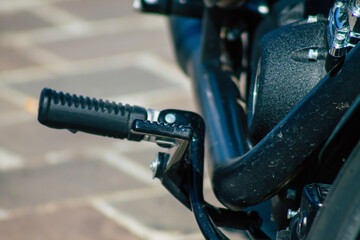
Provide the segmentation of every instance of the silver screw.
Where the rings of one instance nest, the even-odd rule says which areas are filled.
[[[165,120],[166,122],[170,124],[173,124],[176,120],[176,116],[172,113],[168,113],[167,115],[166,113]]]
[[[287,215],[287,219],[291,219],[296,216],[299,212],[300,211],[294,211],[290,209],[288,209]]]
[[[159,3],[159,1],[157,0],[144,0],[146,4],[153,5],[155,5]]]
[[[258,7],[258,11],[262,14],[268,14],[269,12],[269,7],[265,5],[261,5]]]
[[[150,165],[150,169],[152,170],[153,174],[153,178],[157,178],[161,179],[164,173],[164,165],[168,162],[170,155],[167,153],[162,152],[158,152],[155,159]]]
[[[336,34],[336,39],[340,41],[346,40],[345,39],[346,37],[344,33],[340,33]]]
[[[158,163],[158,161],[157,160],[153,160],[150,165],[150,169],[151,169],[153,173],[155,173],[157,169]]]
[[[316,16],[312,15],[309,15],[307,21],[307,23],[313,23],[318,22],[318,16],[314,15]]]
[[[134,0],[133,3],[133,8],[136,10],[141,10],[142,9],[142,5],[141,0]]]
[[[343,6],[343,2],[339,1],[337,1],[333,4],[337,7],[342,7]]]
[[[318,58],[319,53],[317,49],[309,49],[308,55],[308,59],[311,60],[315,60],[315,62]]]
[[[155,178],[157,174],[159,165],[160,165],[159,155],[157,153],[155,160],[152,161],[150,165],[150,168],[153,173],[153,178]]]

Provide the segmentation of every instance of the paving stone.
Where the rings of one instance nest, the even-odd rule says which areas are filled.
[[[155,148],[154,146],[154,149],[145,150],[135,151],[137,152],[126,153],[122,154],[124,155],[135,161],[136,161],[142,164],[144,167],[149,168],[151,162],[155,159],[157,150],[158,151],[163,151],[165,150],[159,147]]]
[[[16,11],[18,12],[14,12],[2,13],[0,16],[0,33],[2,33],[12,31],[29,30],[38,28],[49,27],[53,25],[51,23],[44,20],[29,12],[25,11]]]
[[[167,109],[177,109],[184,110],[188,111],[199,112],[198,108],[195,103],[191,95],[191,94],[186,92],[182,97],[178,99],[174,99],[170,101],[168,101],[164,100],[163,102],[154,104],[152,106],[153,108],[158,110]]]
[[[54,130],[38,124],[35,115],[31,121],[0,128],[0,147],[23,158],[25,166],[20,169],[8,171],[3,170],[0,174],[0,208],[18,211],[21,207],[26,207],[28,214],[4,221],[0,221],[0,239],[13,240],[27,239],[34,240],[50,240],[65,239],[84,240],[100,239],[109,240],[115,239],[134,240],[138,239],[88,206],[56,207],[54,211],[30,211],[34,207],[48,203],[103,194],[144,187],[146,183],[141,183],[96,158],[86,159],[78,149],[97,147],[116,149],[121,155],[124,148],[125,157],[133,159],[147,168],[155,154],[153,150],[140,144],[130,144],[112,139],[80,133],[74,135],[65,130]],[[176,83],[170,83],[152,72],[133,67],[129,68],[110,69],[94,72],[90,69],[87,73],[77,74],[68,73],[52,78],[24,83],[9,86],[29,96],[37,98],[43,87],[49,87],[60,90],[96,97],[116,96],[136,94],[165,87],[176,87]],[[153,28],[146,30],[133,29],[129,20],[129,29],[121,33],[117,33],[45,43],[37,47],[45,49],[67,60],[87,60],[134,52],[150,52],[170,62],[174,62],[171,46],[171,42],[166,29]],[[169,194],[165,196],[119,203],[115,201],[111,203],[116,209],[132,216],[145,225],[160,231],[174,231],[186,234],[199,233],[193,214]],[[71,1],[57,1],[51,4],[91,23],[95,21],[121,17],[135,13],[131,10],[132,0],[73,0]],[[9,31],[26,31],[54,25],[26,11],[3,14],[0,18],[0,34]],[[2,49],[0,45],[0,71],[28,68],[35,65],[14,49]],[[175,96],[170,102],[166,99],[156,102],[157,109],[170,108],[188,109],[192,101],[185,95],[179,99]],[[66,161],[50,165],[46,161],[51,152],[65,152]],[[11,110],[0,98],[0,114]],[[67,151],[76,154],[66,156]],[[130,151],[138,154],[128,155]],[[32,32],[36,37],[37,32]]]
[[[77,150],[93,146],[98,147],[105,147],[110,145],[116,141],[121,141],[111,138],[107,138],[100,136],[91,135],[79,132],[80,133],[73,134],[66,130],[57,130],[49,128],[38,123],[34,115],[34,121],[19,124],[6,127],[0,127],[0,145],[4,146],[11,151],[20,154],[29,158],[44,154],[50,151]]]
[[[49,51],[54,53],[66,59],[75,60],[100,57],[122,54],[121,53],[137,52],[146,50],[155,52],[167,50],[169,47],[170,43],[165,35],[164,31],[153,30],[151,31],[141,31],[141,32],[133,30],[122,33],[109,34],[91,37],[80,38],[62,41],[41,44],[40,47],[44,48]]]
[[[31,67],[39,65],[33,61],[29,59],[25,56],[21,54],[21,51],[14,49],[10,48],[6,48],[2,46],[0,46],[0,72],[5,71],[7,71],[17,69]],[[1,23],[1,18],[0,20],[0,25]]]
[[[54,4],[55,6],[68,11],[73,14],[81,17],[87,20],[93,21],[94,20],[100,20],[108,18],[115,18],[131,14],[135,12],[132,8],[132,0],[104,0],[100,1],[96,0],[77,0],[75,1],[69,1],[61,2]]]
[[[130,202],[122,203],[117,203],[115,202],[109,203],[120,211],[125,213],[135,218],[143,224],[159,231],[177,231],[183,234],[190,234],[199,232],[195,219],[191,212],[187,209],[179,202],[175,198],[169,194],[170,195],[144,200],[134,200]]]
[[[46,87],[52,88],[56,90],[79,94],[92,97],[105,97],[127,95],[131,93],[135,93],[153,90],[166,87],[173,86],[174,84],[151,72],[138,68],[131,67],[125,68],[113,69],[95,72],[86,73],[75,75],[64,75],[41,81],[10,85],[13,87],[33,97],[38,98],[42,89]]]
[[[50,202],[56,202],[62,200],[88,196],[90,195],[103,194],[124,189],[143,187],[143,184],[128,176],[123,174],[107,164],[97,160],[86,160],[82,161],[71,161],[59,164],[43,166],[38,168],[22,169],[14,171],[4,172],[0,173],[0,208],[9,209],[29,206],[33,206]]]
[[[125,229],[116,224],[112,221],[106,218],[90,207],[86,206],[82,206],[80,207],[74,207],[58,209],[57,211],[44,213],[35,213],[21,217],[5,221],[0,221],[0,239],[5,240],[59,240],[67,239],[78,240],[138,240],[139,238],[135,237]]]
[[[5,114],[7,113],[5,112],[11,112],[21,110],[23,110],[17,106],[16,106],[10,102],[5,100],[6,99],[0,98],[0,117],[4,115]]]

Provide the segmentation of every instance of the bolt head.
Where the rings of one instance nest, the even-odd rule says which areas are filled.
[[[159,1],[157,0],[144,0],[145,3],[151,5],[155,5],[159,3]]]
[[[159,163],[158,159],[156,159],[152,161],[150,165],[150,167],[151,171],[155,174],[157,170],[157,168],[159,164]]]
[[[141,10],[142,9],[142,5],[141,0],[134,0],[133,3],[133,8],[136,10]]]
[[[313,23],[318,22],[318,16],[314,15],[309,15],[307,21],[307,23]]]
[[[295,211],[291,209],[288,209],[287,215],[287,219],[291,219],[295,217],[298,213],[298,211]]]
[[[166,113],[165,120],[166,122],[170,124],[171,124],[175,123],[176,119],[176,116],[172,113],[168,113],[167,115]]]
[[[261,14],[265,14],[264,15],[269,13],[270,10],[268,6],[264,5],[260,5],[258,8],[258,10]]]
[[[339,34],[336,34],[336,39],[340,41],[341,41],[345,40],[346,36],[345,38],[345,34],[341,33],[337,33]]]
[[[319,53],[317,49],[309,49],[308,55],[308,59],[311,60],[317,60],[318,58]]]
[[[344,5],[343,2],[339,1],[337,1],[334,3],[335,7],[342,7]]]

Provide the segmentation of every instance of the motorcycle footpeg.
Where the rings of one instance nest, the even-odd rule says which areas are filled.
[[[192,134],[191,128],[185,126],[173,124],[173,125],[168,124],[164,123],[160,123],[147,121],[135,120],[133,123],[132,127],[132,131],[148,135],[168,138],[173,139],[180,139],[190,141]]]
[[[111,102],[93,98],[74,95],[70,95],[69,93],[57,92],[51,89],[46,88],[42,90],[40,98],[38,116],[38,121],[42,124],[52,128],[61,129],[67,129],[73,132],[79,131],[104,136],[135,141],[141,141],[145,135],[141,134],[136,134],[131,131],[132,124],[134,120],[147,120],[147,112],[144,108],[136,106],[124,105],[120,103]]]

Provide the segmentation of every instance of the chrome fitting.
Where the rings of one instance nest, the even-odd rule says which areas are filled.
[[[340,57],[344,56],[359,42],[360,38],[360,0],[351,0],[349,1],[338,1],[334,3],[334,7],[330,10],[329,19],[330,41],[329,43],[330,47],[329,51],[330,55],[336,57]]]
[[[290,209],[288,209],[287,215],[287,219],[291,219],[294,218],[298,213],[299,215],[299,210],[295,211]]]
[[[165,119],[166,123],[171,124],[175,123],[176,119],[176,118],[175,114],[171,113],[169,113],[165,115]]]
[[[154,161],[151,162],[150,167],[153,173],[153,178],[156,178],[161,179],[164,173],[166,165],[170,157],[170,155],[166,153],[162,152],[158,152]]]

